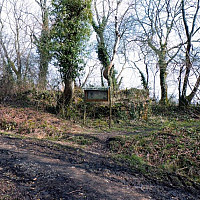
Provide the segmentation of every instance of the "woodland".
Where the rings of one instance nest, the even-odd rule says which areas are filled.
[[[30,0],[1,0],[0,5],[0,161],[0,199],[142,199],[200,199],[200,87],[200,0]],[[103,88],[109,88],[109,102],[85,102],[84,90],[88,88],[92,89]],[[129,77],[133,73],[135,77]]]
[[[150,96],[165,106],[176,95],[176,101],[181,106],[186,106],[192,103],[199,103],[199,86],[200,82],[199,67],[199,1],[185,1],[181,0],[173,1],[168,0],[152,1],[113,1],[109,0],[103,1],[98,0],[82,2],[37,0],[33,1],[3,0],[0,5],[0,28],[1,39],[0,43],[1,55],[1,92],[4,97],[3,90],[11,92],[20,88],[26,90],[34,88],[38,90],[53,90],[63,88],[63,104],[69,104],[72,98],[75,86],[83,88],[94,84],[87,80],[95,75],[101,77],[98,86],[112,86],[114,91],[119,89],[128,74],[123,72],[131,68],[135,73],[135,77],[141,77],[141,87],[150,92]],[[168,91],[172,85],[176,87],[173,94],[168,95]],[[160,94],[156,94],[156,90],[159,86]]]

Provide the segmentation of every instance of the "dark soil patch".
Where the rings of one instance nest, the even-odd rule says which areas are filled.
[[[193,200],[200,199],[200,192],[197,190],[184,190],[172,183],[174,179],[168,183],[159,182],[142,175],[139,170],[125,163],[112,159],[109,147],[109,141],[117,136],[122,135],[130,136],[153,131],[143,127],[136,131],[134,130],[102,132],[69,121],[57,118],[57,116],[41,111],[37,111],[33,108],[25,107],[17,107],[10,105],[4,105],[0,104],[0,129],[6,131],[10,131],[10,135],[0,134],[0,199],[11,200],[17,199],[22,200],[36,200],[40,199],[49,200],[75,199],[80,200],[84,199],[115,200],[143,200],[152,199],[163,200],[167,199],[186,200]],[[44,140],[44,138],[50,138],[55,141]],[[138,124],[136,128],[140,127]],[[39,138],[34,139],[30,137]]]
[[[2,199],[43,199],[47,200],[58,199],[75,199],[79,200],[84,199],[103,199],[107,200],[126,199],[140,200],[153,199],[176,199],[183,200],[188,199],[192,200],[200,198],[200,196],[171,187],[149,181],[136,171],[131,170],[127,167],[120,165],[113,160],[107,154],[105,150],[93,151],[93,149],[88,149],[74,148],[67,146],[44,140],[28,139],[22,139],[10,136],[0,135],[0,152],[1,156],[0,163],[0,176],[1,180],[0,189],[0,195]]]

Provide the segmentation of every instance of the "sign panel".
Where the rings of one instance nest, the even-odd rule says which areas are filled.
[[[88,102],[95,102],[108,101],[109,99],[109,88],[101,88],[97,89],[93,88],[91,90],[91,88],[89,89],[85,89],[84,91],[85,97],[85,101]]]

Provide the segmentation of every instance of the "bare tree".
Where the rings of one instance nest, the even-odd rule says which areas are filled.
[[[23,61],[28,59],[32,50],[32,42],[30,37],[29,26],[28,24],[30,20],[31,21],[29,17],[26,13],[28,9],[28,5],[24,2],[18,2],[17,0],[13,1],[9,0],[11,1],[6,1],[4,5],[4,17],[1,18],[1,35],[0,40],[1,54],[4,60],[4,62],[10,72],[14,74],[19,84],[20,83],[22,82],[22,78],[25,74],[26,73],[24,72],[28,70],[25,68],[29,66],[24,64],[26,63]]]
[[[79,76],[79,80],[80,84],[79,84],[81,88],[84,88],[86,86],[86,82],[87,83],[89,78],[92,74],[96,68],[97,64],[97,62],[94,64],[89,66],[88,69],[87,76],[86,74],[85,78],[81,84],[80,78]]]
[[[199,43],[199,38],[196,37],[197,33],[199,33],[200,29],[200,20],[198,20],[199,16],[200,4],[200,0],[187,2],[184,0],[182,0],[181,3],[182,20],[183,20],[184,29],[186,37],[185,54],[185,65],[181,67],[180,74],[184,71],[185,71],[184,79],[182,87],[182,90],[179,99],[179,105],[181,106],[190,104],[196,93],[200,84],[200,70],[199,66],[198,68],[193,76],[194,78],[196,75],[196,82],[191,90],[190,94],[187,96],[186,94],[189,83],[189,78],[192,70],[194,66],[195,58],[197,55],[191,53],[195,51],[193,46],[194,40]],[[185,70],[183,69],[185,66]],[[181,81],[180,79],[180,83],[181,85]]]
[[[2,16],[2,12],[4,11],[2,11],[5,5],[5,1],[2,1],[0,7],[0,48],[1,46],[0,50],[2,61],[2,76],[3,74],[4,78],[7,77],[8,79],[12,79],[12,74],[11,67],[13,63],[12,62],[9,56],[8,55],[7,49],[5,44],[4,43],[4,35],[3,30],[4,32],[4,22]]]
[[[10,62],[9,57],[6,58],[5,55],[6,46],[4,45],[3,40],[4,39],[3,32],[4,24],[2,18],[2,12],[4,5],[5,1],[3,0],[0,4],[0,58],[1,56],[0,65],[0,88],[1,98],[7,96],[8,92],[10,92],[12,86],[13,80],[13,75],[9,64]]]
[[[178,18],[180,13],[179,4],[179,0],[175,1],[167,0],[143,0],[139,2],[135,2],[135,16],[138,23],[138,32],[137,41],[146,45],[154,52],[158,59],[158,63],[160,74],[161,99],[160,102],[166,104],[167,100],[167,71],[169,63],[175,58],[181,48],[182,44],[181,42],[173,41],[171,35],[175,34],[174,29],[174,24]]]

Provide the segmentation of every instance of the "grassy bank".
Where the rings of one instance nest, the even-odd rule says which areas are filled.
[[[200,111],[199,107],[193,107],[188,110],[181,110],[177,107],[164,107],[154,106],[149,109],[148,118],[145,119],[136,112],[136,117],[132,117],[126,114],[126,111],[122,110],[120,106],[115,108],[115,114],[113,117],[112,126],[109,130],[109,118],[104,111],[107,108],[99,107],[101,111],[94,117],[92,114],[87,117],[86,125],[83,126],[82,115],[78,115],[70,120],[66,120],[50,113],[35,109],[34,107],[24,107],[9,105],[0,105],[0,129],[5,131],[24,136],[31,136],[41,139],[43,138],[62,141],[81,146],[89,146],[99,142],[97,135],[105,135],[106,140],[106,144],[113,157],[123,164],[127,164],[133,169],[135,169],[152,179],[168,183],[175,186],[182,186],[188,188],[200,188]],[[94,105],[91,109],[95,110]]]
[[[129,134],[114,137],[109,139],[108,145],[113,154],[114,157],[121,161],[125,161],[132,166],[151,178],[167,182],[168,181],[174,185],[181,186],[187,185],[188,187],[196,185],[196,186],[200,185],[200,121],[197,119],[188,119],[184,120],[172,119],[157,116],[157,117],[146,122],[140,123],[140,127],[135,126],[132,130],[132,133],[137,133],[132,135],[129,128]]]

